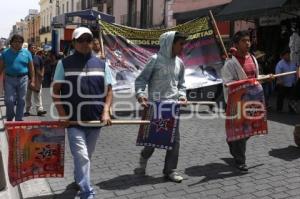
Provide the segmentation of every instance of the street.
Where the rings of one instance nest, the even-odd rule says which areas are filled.
[[[157,149],[149,161],[147,169],[147,176],[138,176],[133,174],[133,170],[138,165],[139,153],[142,148],[135,145],[138,130],[138,126],[115,126],[103,128],[92,161],[91,175],[94,188],[96,192],[96,198],[116,198],[120,199],[147,198],[155,199],[166,198],[244,198],[300,198],[300,149],[294,144],[293,135],[294,126],[300,119],[299,115],[293,115],[286,113],[277,114],[273,109],[268,114],[269,135],[265,136],[258,136],[250,138],[247,145],[247,163],[250,169],[248,174],[242,174],[234,167],[225,138],[224,118],[203,119],[213,114],[204,106],[199,112],[202,119],[195,116],[189,119],[182,119],[180,125],[181,141],[178,170],[184,177],[184,181],[179,184],[166,181],[162,174],[165,151]],[[73,183],[73,164],[68,145],[66,142],[65,173],[65,178],[46,179],[54,195],[43,196],[39,198],[60,198],[67,199],[75,198],[76,194]],[[49,114],[51,100],[49,89],[45,89],[43,94],[44,104],[48,112],[47,116],[39,119],[46,120],[50,119]],[[36,117],[29,117],[25,120],[37,119]],[[181,116],[186,116],[189,111],[185,111]],[[115,98],[114,103],[120,100]]]

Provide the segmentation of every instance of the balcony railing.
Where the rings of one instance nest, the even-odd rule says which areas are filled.
[[[43,26],[39,31],[40,34],[49,33],[51,31],[50,26],[45,27]]]

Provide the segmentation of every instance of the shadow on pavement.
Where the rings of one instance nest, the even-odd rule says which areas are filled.
[[[227,164],[219,163],[212,163],[201,166],[193,166],[185,169],[185,173],[189,176],[199,177],[203,176],[204,178],[198,182],[190,185],[188,186],[193,186],[198,184],[207,182],[211,180],[221,179],[225,179],[225,178],[243,175],[246,175],[244,174],[239,172],[234,166],[234,162],[232,158],[222,158],[222,160]]]
[[[275,111],[268,111],[267,115],[267,119],[271,121],[272,121],[289,125],[295,125],[300,123],[300,115],[298,114],[294,114],[286,112],[279,113]]]
[[[66,189],[62,193],[53,195],[49,195],[33,197],[33,198],[31,197],[30,199],[73,199],[77,198],[79,199],[79,197],[76,197],[79,190],[77,189],[76,188],[77,185],[74,182],[72,183],[68,185],[67,185]]]
[[[128,174],[126,175],[119,176],[109,180],[101,182],[97,184],[96,184],[100,189],[109,190],[119,190],[128,189],[131,187],[136,186],[147,185],[152,184],[150,185],[166,182],[165,178],[163,177],[157,177],[157,178],[145,175]]]
[[[296,159],[300,158],[300,148],[295,146],[289,145],[291,146],[289,146],[285,148],[273,149],[270,152],[269,150],[269,155],[286,161],[292,161]]]

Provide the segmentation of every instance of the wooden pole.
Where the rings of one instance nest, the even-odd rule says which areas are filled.
[[[104,59],[105,57],[105,52],[104,47],[102,34],[101,21],[101,15],[98,15],[97,21],[99,26],[99,39],[101,50],[101,58]]]
[[[188,100],[187,105],[214,105],[217,103],[213,101],[189,101]]]
[[[222,38],[216,23],[215,19],[211,10],[209,10],[210,17],[213,23],[214,28],[217,33],[218,36],[221,44],[221,46],[226,57],[227,58],[229,57],[226,49]]]
[[[292,72],[288,72],[272,75],[274,74],[265,75],[257,78],[258,81],[261,81],[266,80],[272,78],[276,78],[288,75],[296,74],[298,72],[296,71],[290,71]],[[225,84],[225,87],[227,87],[235,83],[236,82],[232,82]]]
[[[146,124],[150,124],[150,121],[148,120],[111,120],[112,125],[135,125]],[[64,123],[67,125],[72,125],[85,124],[91,126],[96,126],[94,127],[100,126],[98,127],[106,126],[106,124],[101,122],[102,121],[71,121],[63,122],[62,120],[62,123]],[[216,102],[208,101],[189,101],[188,100],[187,105],[212,105],[216,104]]]
[[[112,125],[133,125],[146,124],[150,124],[150,121],[146,120],[111,120]],[[99,127],[106,126],[106,124],[101,122],[102,121],[72,121],[69,121],[65,122],[61,122],[68,125],[72,125],[85,124],[90,126]]]

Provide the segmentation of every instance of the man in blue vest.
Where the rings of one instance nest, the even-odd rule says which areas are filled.
[[[5,50],[2,54],[0,58],[0,74],[5,69],[5,89],[4,87],[5,95],[5,99],[6,113],[7,121],[11,121],[15,118],[16,121],[22,121],[24,112],[25,102],[25,96],[27,91],[28,79],[28,73],[30,72],[31,79],[30,84],[31,87],[35,87],[35,83],[34,68],[31,53],[27,49],[23,49],[22,45],[24,42],[24,38],[19,35],[13,35],[10,41],[11,47]],[[16,112],[13,110],[16,104]]]
[[[107,63],[104,59],[99,59],[92,54],[92,44],[93,36],[91,31],[88,28],[82,27],[75,29],[72,36],[74,44],[75,50],[74,54],[58,62],[54,76],[53,93],[53,100],[61,120],[72,121],[78,121],[78,125],[72,125],[67,128],[69,144],[74,161],[74,172],[76,184],[80,186],[80,199],[90,199],[94,198],[95,193],[91,185],[90,178],[91,157],[95,147],[100,131],[100,127],[91,127],[80,122],[85,121],[101,121],[109,125],[111,124],[111,120],[109,112],[112,101],[112,85],[113,83],[111,73]]]

